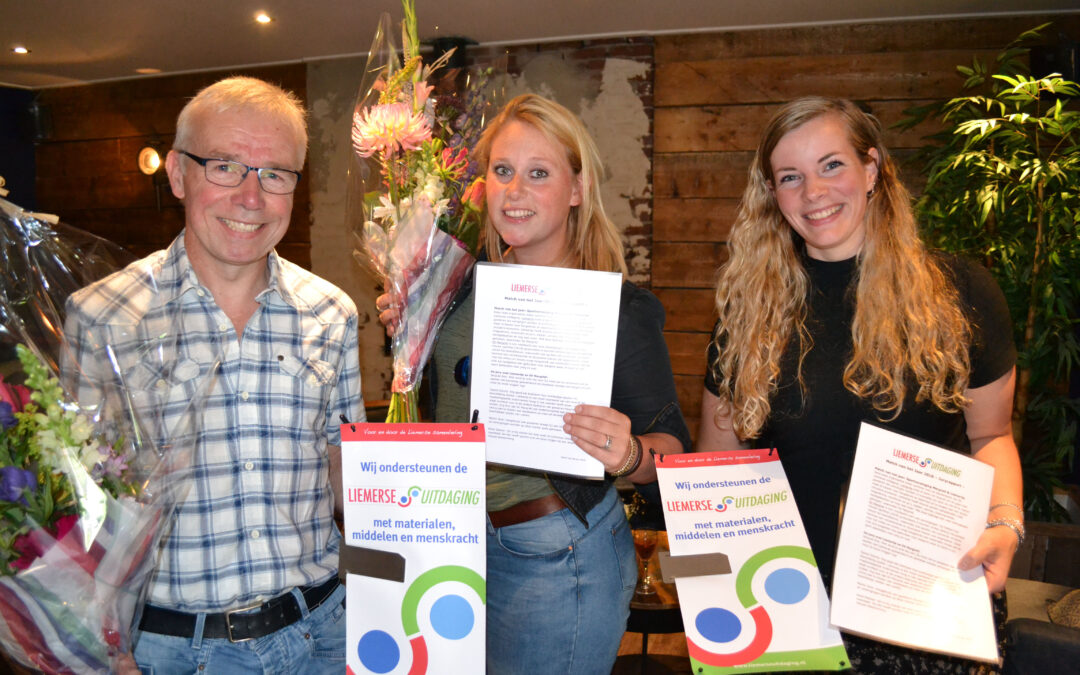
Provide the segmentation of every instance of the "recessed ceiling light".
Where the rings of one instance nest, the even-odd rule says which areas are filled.
[[[30,50],[26,47],[22,45],[15,45],[11,51],[16,54],[24,55],[30,53]]]
[[[162,72],[161,69],[156,68],[152,68],[146,67],[148,68],[138,68],[134,71],[139,74],[158,74]]]
[[[266,13],[261,11],[255,14],[255,22],[262,24],[267,24],[273,21],[273,18]]]

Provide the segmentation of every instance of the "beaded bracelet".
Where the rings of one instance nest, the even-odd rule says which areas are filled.
[[[1018,546],[1022,545],[1025,538],[1025,531],[1023,523],[1019,520],[1006,518],[1001,518],[988,521],[985,527],[988,529],[993,527],[1004,526],[1009,528],[1014,531],[1018,539]]]
[[[640,465],[642,455],[640,443],[635,436],[631,435],[629,442],[630,450],[625,461],[621,467],[615,471],[609,474],[614,477],[621,477],[633,473]]]

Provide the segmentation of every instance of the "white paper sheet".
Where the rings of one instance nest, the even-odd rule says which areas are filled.
[[[838,627],[893,643],[990,662],[998,661],[990,597],[981,567],[963,573],[956,567],[959,560],[974,544],[984,529],[993,477],[993,467],[967,456],[865,423],[861,429],[843,518],[834,573],[831,620]]]
[[[487,430],[487,461],[496,463],[592,478],[603,477],[603,465],[576,446],[563,430],[563,415],[579,404],[610,405],[621,287],[621,274],[548,267],[481,263],[476,265],[475,307],[471,369],[471,407]]]

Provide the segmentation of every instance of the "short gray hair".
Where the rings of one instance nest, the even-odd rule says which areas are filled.
[[[257,78],[238,76],[220,80],[206,87],[187,103],[178,116],[173,150],[189,150],[191,141],[195,134],[196,120],[203,111],[220,113],[236,110],[253,110],[277,116],[293,129],[299,152],[297,170],[302,166],[306,153],[308,140],[306,124],[306,111],[300,99],[292,92]]]

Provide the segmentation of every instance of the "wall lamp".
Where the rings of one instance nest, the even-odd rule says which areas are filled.
[[[162,159],[161,155],[153,142],[151,145],[144,146],[139,152],[137,158],[137,164],[139,171],[149,177],[154,188],[157,210],[161,212],[161,188],[164,182],[159,171],[162,165]]]
[[[146,175],[151,176],[161,167],[161,156],[155,148],[150,146],[146,146],[141,149],[138,154],[137,163],[139,170]]]

